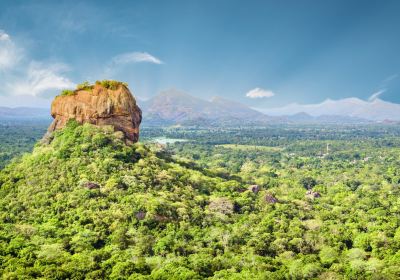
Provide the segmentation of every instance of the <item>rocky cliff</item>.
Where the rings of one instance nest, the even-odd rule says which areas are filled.
[[[89,123],[100,126],[111,125],[117,131],[123,131],[126,141],[132,143],[137,142],[139,137],[139,128],[142,118],[142,114],[141,110],[137,105],[135,99],[125,84],[113,81],[104,81],[91,85],[85,83],[81,85],[74,91],[65,91],[60,95],[56,97],[52,103],[51,110],[51,114],[54,120],[48,129],[49,132],[63,128],[70,119],[74,119],[80,123]]]

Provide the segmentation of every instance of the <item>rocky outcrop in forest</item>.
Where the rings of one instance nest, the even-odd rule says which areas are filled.
[[[48,130],[50,132],[63,128],[70,119],[74,119],[80,123],[88,123],[100,126],[111,125],[117,131],[123,132],[127,142],[134,143],[138,141],[139,137],[139,128],[142,118],[142,114],[141,110],[137,105],[135,99],[129,90],[126,84],[114,81],[102,81],[92,85],[85,83],[78,85],[77,89],[73,91],[63,91],[61,95],[57,96],[52,103],[51,110],[51,114],[54,119]]]

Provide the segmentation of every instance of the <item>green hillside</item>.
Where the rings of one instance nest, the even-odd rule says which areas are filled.
[[[400,278],[400,196],[399,183],[377,178],[377,183],[363,182],[346,185],[341,183],[325,188],[309,177],[299,181],[289,181],[291,170],[281,179],[275,172],[259,170],[253,172],[263,173],[264,183],[257,187],[242,183],[241,177],[235,175],[234,180],[219,177],[211,169],[203,170],[186,161],[179,161],[155,145],[147,146],[139,143],[132,146],[125,146],[120,132],[114,132],[112,128],[102,128],[70,122],[64,130],[55,132],[50,144],[38,143],[33,152],[16,160],[0,172],[0,275],[5,279],[283,279],[395,279]],[[306,188],[316,187],[306,196]]]
[[[179,278],[193,279],[212,275],[214,271],[228,268],[242,260],[231,253],[225,256],[222,235],[232,221],[239,221],[242,216],[240,208],[252,207],[256,199],[254,195],[235,192],[241,185],[237,182],[209,177],[198,171],[191,170],[169,160],[158,157],[155,152],[140,144],[130,147],[126,146],[111,129],[102,129],[89,125],[80,126],[71,122],[67,128],[56,134],[51,144],[38,144],[32,154],[26,155],[3,170],[0,176],[1,195],[0,206],[1,237],[0,242],[0,275],[9,280],[20,276],[49,278],[97,279],[108,277],[121,280],[129,275],[135,280],[140,275],[150,275],[160,280],[173,273]],[[215,255],[220,255],[220,260],[212,260]]]

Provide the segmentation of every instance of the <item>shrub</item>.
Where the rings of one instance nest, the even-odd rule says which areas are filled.
[[[322,264],[325,265],[329,266],[338,259],[338,253],[334,248],[326,246],[325,246],[320,250],[319,255],[319,257]]]
[[[310,177],[304,177],[306,178],[302,178],[299,183],[306,189],[309,190],[316,186],[317,185],[317,181],[314,178]]]
[[[62,96],[68,96],[76,94],[75,93],[75,91],[71,90],[62,90],[61,95]]]
[[[91,84],[87,81],[86,81],[82,83],[77,85],[77,90],[85,90],[89,91],[93,89],[93,85],[89,85]]]
[[[127,83],[113,80],[105,80],[101,81],[96,81],[96,84],[100,85],[108,89],[115,90],[120,86],[123,86],[128,87],[128,85]]]
[[[233,213],[233,208],[234,210],[233,204],[228,198],[222,197],[216,197],[218,198],[213,198],[210,200],[209,209],[211,212],[215,212],[227,215],[229,215]]]

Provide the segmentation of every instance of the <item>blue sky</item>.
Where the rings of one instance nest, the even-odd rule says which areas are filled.
[[[116,79],[128,82],[135,95],[144,100],[167,88],[176,88],[205,99],[218,95],[258,107],[275,107],[294,102],[306,104],[321,102],[328,98],[335,99],[350,97],[358,97],[366,100],[373,95],[388,101],[400,103],[400,1],[307,0],[279,1],[190,0],[182,1],[13,1],[1,0],[0,5],[0,84],[0,106],[47,106],[61,88],[70,87],[85,80]]]

